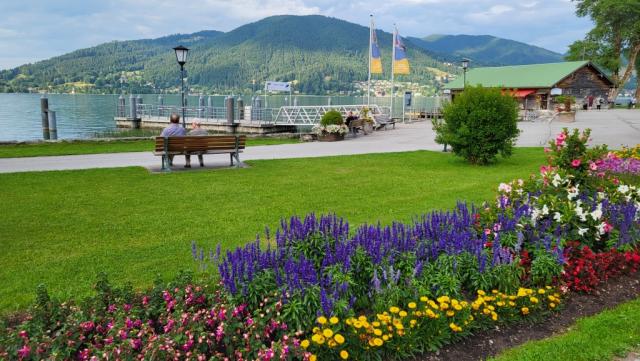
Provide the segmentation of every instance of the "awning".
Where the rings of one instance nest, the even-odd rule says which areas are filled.
[[[530,89],[526,89],[524,90],[517,90],[512,92],[513,96],[519,98],[524,98],[531,94],[535,93],[537,91],[535,90]]]

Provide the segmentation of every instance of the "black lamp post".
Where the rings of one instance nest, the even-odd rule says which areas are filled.
[[[182,114],[182,120],[183,128],[186,128],[186,110],[185,97],[184,74],[184,66],[187,60],[187,56],[189,49],[181,45],[172,49],[175,51],[177,61],[180,66],[181,74],[181,92]]]
[[[463,77],[463,88],[466,88],[466,73],[469,66],[470,60],[466,58],[464,58],[462,59]]]

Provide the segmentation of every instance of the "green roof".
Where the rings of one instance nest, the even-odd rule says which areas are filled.
[[[548,88],[552,87],[575,71],[584,66],[590,64],[589,60],[569,62],[537,64],[513,66],[474,68],[467,71],[466,78],[467,85],[481,85],[485,87],[514,88],[520,89],[531,88]],[[445,89],[463,89],[463,76],[459,76],[455,80],[445,86]],[[596,67],[605,77],[607,76]]]

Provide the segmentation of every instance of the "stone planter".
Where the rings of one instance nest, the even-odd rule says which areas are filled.
[[[318,139],[319,141],[328,142],[339,141],[344,140],[344,134],[334,133],[324,133],[320,135],[319,134]]]
[[[559,112],[557,116],[558,121],[565,122],[575,122],[575,115],[576,113],[572,111],[573,112]]]
[[[371,134],[373,131],[373,123],[371,122],[365,121],[363,126],[363,130],[364,134]]]

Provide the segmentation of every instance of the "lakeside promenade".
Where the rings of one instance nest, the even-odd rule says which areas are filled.
[[[328,143],[316,142],[248,147],[240,157],[242,161],[273,159],[299,158],[414,151],[421,150],[442,151],[442,146],[434,142],[435,135],[428,120],[406,124],[397,124],[396,129],[382,130],[366,136],[350,137],[345,141]],[[538,121],[518,123],[521,133],[516,146],[529,147],[545,146],[562,128],[592,129],[592,144],[608,144],[610,148],[615,149],[625,145],[634,145],[640,143],[640,110],[612,110],[577,112],[576,122],[571,123]],[[0,173],[123,167],[139,166],[155,171],[160,171],[160,157],[154,156],[150,150],[146,152],[119,153],[21,158],[8,158],[0,159]],[[221,155],[205,156],[206,169],[228,167],[228,157]],[[183,171],[184,157],[178,156],[175,160],[175,171]],[[199,166],[191,169],[198,170]]]

